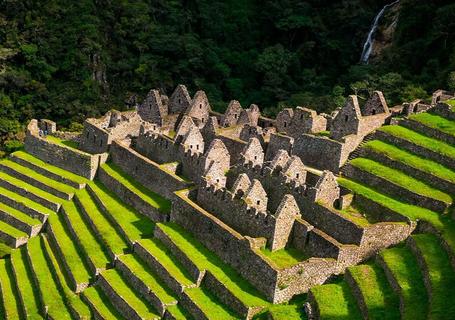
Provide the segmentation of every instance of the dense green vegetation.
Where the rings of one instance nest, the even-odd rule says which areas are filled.
[[[215,109],[222,110],[230,99],[235,98],[244,104],[257,103],[268,114],[273,114],[283,105],[309,104],[321,111],[329,111],[344,101],[343,97],[354,92],[364,95],[374,89],[382,89],[391,104],[417,97],[427,97],[436,87],[455,88],[455,23],[455,4],[449,0],[416,1],[402,0],[392,43],[370,65],[359,65],[362,46],[375,15],[388,0],[364,0],[323,2],[314,0],[220,1],[195,0],[189,1],[103,1],[83,0],[74,2],[47,0],[43,2],[8,0],[0,2],[0,134],[2,141],[9,140],[8,148],[17,148],[24,122],[33,117],[53,118],[70,130],[81,130],[80,122],[87,116],[96,116],[112,107],[123,108],[125,100],[137,94],[140,100],[151,87],[159,87],[168,93],[179,83],[185,83],[193,92],[197,87],[206,90]],[[386,17],[383,22],[385,26],[393,24]]]

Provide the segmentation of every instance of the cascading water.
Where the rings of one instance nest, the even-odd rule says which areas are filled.
[[[364,44],[363,49],[360,60],[360,62],[364,63],[368,63],[369,58],[372,51],[373,43],[373,37],[378,27],[378,25],[379,21],[384,14],[387,9],[397,4],[400,0],[397,0],[392,3],[385,5],[376,16],[374,20],[373,24],[368,34],[368,36]]]

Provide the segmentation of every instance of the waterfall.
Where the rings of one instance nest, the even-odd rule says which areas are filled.
[[[373,37],[377,29],[379,21],[383,15],[386,10],[390,7],[393,6],[399,2],[399,0],[397,0],[392,3],[385,5],[376,16],[373,23],[363,47],[363,50],[361,55],[360,62],[364,63],[368,63],[369,57],[371,53],[373,44]]]

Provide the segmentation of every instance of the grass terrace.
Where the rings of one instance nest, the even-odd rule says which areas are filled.
[[[28,256],[31,261],[33,272],[38,283],[40,294],[43,300],[44,305],[48,307],[48,314],[54,319],[72,319],[70,311],[64,302],[65,298],[63,292],[60,291],[54,277],[56,276],[49,266],[45,253],[46,248],[40,238],[40,236],[29,241],[27,247]]]
[[[82,246],[82,250],[87,260],[91,260],[94,265],[98,268],[104,269],[110,261],[110,259],[106,251],[106,248],[99,243],[88,225],[84,220],[79,210],[76,206],[73,201],[69,201],[63,204],[63,208],[68,219],[78,238],[78,239]]]
[[[390,126],[384,126],[378,130],[390,134],[393,136],[409,141],[415,144],[428,149],[432,151],[451,158],[455,158],[455,147],[436,139],[430,138],[426,136],[401,126],[394,125]]]
[[[330,284],[312,287],[311,291],[319,307],[320,315],[320,319],[326,319],[349,320],[362,319],[361,315],[356,302],[348,286],[344,281],[338,284]]]
[[[107,320],[124,319],[116,310],[102,290],[94,286],[93,286],[84,290],[82,294],[86,299],[90,301],[90,303],[103,318]]]
[[[20,308],[20,301],[14,283],[14,277],[10,260],[8,259],[0,259],[0,279],[1,295],[0,316],[2,316],[2,319],[18,319],[22,316],[19,312]]]
[[[310,257],[307,256],[301,251],[291,247],[287,248],[281,249],[280,250],[272,251],[267,248],[261,248],[260,253],[275,266],[280,269],[284,269],[295,265],[305,260]]]
[[[362,146],[365,148],[384,155],[393,160],[398,161],[415,168],[438,177],[438,178],[446,180],[455,183],[455,171],[452,170],[438,163],[431,160],[426,159],[392,145],[379,140],[374,140],[366,143]]]
[[[40,204],[20,195],[8,190],[8,189],[1,187],[0,188],[0,194],[1,194],[25,206],[33,209],[43,214],[51,215],[55,214],[55,212],[48,208]]]
[[[26,247],[25,246],[20,249],[14,250],[11,254],[11,262],[15,275],[16,285],[19,291],[21,296],[24,303],[24,307],[27,319],[43,319],[39,315],[40,310],[39,291],[36,287],[33,278],[33,274],[27,259]]]
[[[446,103],[450,106],[453,107],[451,108],[453,112],[454,110],[455,112],[455,99],[451,99],[444,101]]]
[[[208,270],[221,282],[225,285],[227,289],[248,306],[266,306],[269,304],[260,294],[260,293],[245,280],[233,269],[224,263],[212,252],[205,247],[197,240],[175,223],[162,224],[160,223],[156,225],[171,239],[173,243],[193,261],[197,265],[200,270]]]
[[[430,303],[429,318],[432,319],[455,319],[455,305],[452,303],[448,303],[448,301],[455,301],[455,274],[446,251],[442,247],[439,240],[436,236],[429,234],[419,234],[412,236],[429,270],[428,275],[432,294]]]
[[[148,189],[136,181],[131,177],[122,171],[119,167],[112,163],[107,163],[100,166],[104,171],[112,177],[116,179],[151,205],[156,208],[160,211],[166,213],[170,212],[171,206],[171,202],[167,199],[156,193]]]
[[[5,204],[0,202],[0,211],[6,212],[9,215],[14,217],[30,226],[34,226],[39,225],[42,223],[37,219],[35,219],[28,215],[20,211]]]
[[[396,247],[388,250],[384,250],[379,253],[381,257],[390,270],[401,289],[400,295],[403,299],[404,303],[403,319],[415,320],[422,319],[427,319],[427,315],[429,302],[421,271],[418,264],[417,260],[409,249]]]
[[[258,320],[267,320],[271,316],[273,320],[287,320],[291,319],[296,320],[306,320],[307,318],[306,314],[304,310],[304,304],[306,299],[306,295],[297,295],[292,300],[287,303],[277,304],[271,304],[269,308],[260,313],[253,317],[253,319]]]
[[[384,179],[402,187],[410,190],[418,194],[450,204],[453,198],[449,195],[426,184],[398,170],[383,165],[378,162],[364,158],[356,158],[351,160],[350,164],[364,171],[368,172]]]
[[[371,224],[375,222],[373,218],[371,218],[368,214],[368,212],[364,212],[358,208],[353,205],[351,205],[346,208],[341,210],[335,210],[345,217],[359,226],[363,227],[367,227],[371,225]]]
[[[47,138],[46,139],[54,143],[65,147],[74,149],[78,149],[78,143],[74,141],[68,140],[64,140],[55,136],[49,135],[45,137]]]
[[[70,232],[65,224],[64,219],[61,215],[53,215],[48,218],[48,222],[50,225],[59,247],[63,253],[62,259],[66,262],[74,277],[76,283],[88,283],[90,278],[89,267],[85,258],[83,260],[84,254],[75,240],[70,236]]]
[[[409,118],[422,124],[426,126],[440,131],[450,135],[455,136],[455,122],[435,114],[427,113],[420,113],[409,116]]]
[[[182,306],[178,304],[176,305],[167,306],[166,309],[176,320],[183,320],[192,319],[192,318],[188,313],[188,312],[181,307]]]
[[[379,320],[384,319],[400,319],[399,302],[399,298],[390,285],[383,270],[375,264],[370,264],[368,265],[361,265],[350,267],[349,271],[360,290],[368,310],[369,319],[375,319]]]
[[[137,292],[132,289],[127,282],[123,279],[121,275],[116,269],[110,269],[103,272],[102,271],[102,275],[119,296],[123,297],[130,306],[140,315],[142,319],[158,319],[160,318],[158,314],[154,308],[143,300]]]
[[[127,249],[129,245],[126,241],[115,229],[104,215],[86,189],[82,189],[77,191],[76,195],[84,209],[83,210],[92,222],[93,223],[88,225],[93,228],[93,224],[96,230],[94,230],[95,234],[99,236],[101,241],[115,254],[122,254],[126,248]],[[83,216],[85,217],[85,213]]]
[[[19,230],[12,226],[2,221],[0,221],[0,231],[1,231],[17,239],[20,238],[28,237],[28,235],[24,232],[20,230]]]
[[[185,292],[198,307],[203,311],[205,315],[212,319],[222,320],[227,319],[240,319],[238,316],[218,301],[211,293],[204,289],[205,288],[199,287],[201,288],[194,288],[186,289]]]
[[[356,193],[360,194],[369,199],[412,220],[422,220],[427,222],[440,231],[442,236],[450,247],[452,252],[455,253],[455,222],[448,217],[427,209],[404,203],[380,193],[366,186],[348,179],[339,177],[338,181],[343,187],[347,188]]]
[[[18,172],[44,184],[54,189],[65,193],[70,194],[74,193],[75,189],[65,184],[52,179],[40,174],[33,170],[7,159],[1,161],[1,164],[10,168]]]
[[[30,154],[23,151],[17,151],[12,154],[12,156],[18,158],[31,164],[42,168],[50,172],[80,184],[87,183],[89,180],[85,178],[68,171],[55,166],[49,164],[37,158]]]
[[[88,183],[91,189],[107,209],[111,218],[121,227],[128,237],[130,239],[134,241],[139,239],[153,236],[154,223],[146,217],[136,212],[135,209],[120,200],[114,193],[109,190],[99,181],[96,181]]]
[[[12,249],[12,248],[3,243],[0,243],[0,258],[2,258],[7,255],[11,253]]]

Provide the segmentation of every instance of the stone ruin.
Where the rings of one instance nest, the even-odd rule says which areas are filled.
[[[37,128],[45,127],[51,133],[55,132],[55,123],[31,121],[27,132],[26,151],[41,157],[48,162],[92,179],[99,165],[109,159],[146,187],[172,200],[172,211],[164,218],[146,212],[153,220],[176,222],[237,271],[272,302],[277,303],[287,301],[297,294],[306,292],[314,285],[323,283],[332,276],[343,272],[345,268],[363,261],[382,249],[405,240],[415,228],[415,223],[390,215],[366,226],[360,225],[344,217],[340,212],[355,202],[368,206],[367,200],[353,195],[338,184],[336,177],[352,152],[377,129],[393,122],[393,116],[423,111],[433,107],[418,101],[389,109],[382,92],[376,90],[362,106],[357,95],[349,96],[345,105],[330,114],[320,114],[306,107],[285,108],[273,119],[262,116],[259,107],[253,104],[246,109],[236,99],[230,102],[224,114],[214,112],[204,91],[197,91],[192,99],[185,85],[179,85],[169,97],[158,90],[151,90],[136,110],[123,112],[111,111],[99,119],[87,119],[79,139],[80,151],[58,150],[37,135]],[[260,252],[264,249],[273,252],[290,247],[298,249],[306,258],[292,267],[280,268],[269,262]],[[437,92],[433,98],[435,104],[448,92]],[[135,205],[134,196],[125,201]]]

